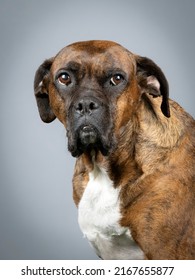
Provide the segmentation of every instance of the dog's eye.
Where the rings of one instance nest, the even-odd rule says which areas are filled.
[[[71,82],[71,79],[69,74],[65,72],[63,73],[61,73],[58,77],[58,81],[60,84],[68,86]]]
[[[112,76],[111,80],[110,78],[110,83],[112,86],[116,86],[121,83],[124,79],[124,77],[120,74],[114,74],[116,75]]]

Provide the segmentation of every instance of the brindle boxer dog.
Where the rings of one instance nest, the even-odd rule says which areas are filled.
[[[67,130],[68,148],[72,155],[77,158],[73,180],[74,200],[78,208],[79,224],[83,233],[95,250],[98,256],[105,259],[195,259],[195,121],[175,102],[168,98],[168,83],[161,69],[150,59],[133,54],[118,44],[110,41],[86,41],[72,44],[64,48],[54,57],[44,62],[37,70],[34,83],[35,94],[41,118],[44,122],[50,123],[57,117],[63,124]]]

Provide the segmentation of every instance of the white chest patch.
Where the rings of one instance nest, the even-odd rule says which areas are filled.
[[[95,167],[93,171],[89,175],[89,181],[83,195],[78,207],[78,218],[80,227],[84,235],[89,241],[92,246],[95,250],[97,255],[103,259],[143,259],[143,254],[141,250],[133,240],[130,233],[129,228],[121,227],[119,223],[121,217],[120,212],[119,188],[114,188],[112,183],[105,170]]]

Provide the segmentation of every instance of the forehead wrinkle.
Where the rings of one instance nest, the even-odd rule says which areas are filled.
[[[128,53],[123,47],[119,46],[112,46],[107,49],[103,52],[96,52],[88,51],[88,49],[78,49],[71,45],[66,47],[59,52],[56,56],[54,62],[52,66],[54,72],[61,68],[65,65],[69,63],[70,61],[75,62],[79,64],[84,67],[86,67],[90,76],[96,72],[103,73],[107,69],[121,69],[126,72],[131,72],[133,67],[132,54]]]
[[[118,68],[119,72],[121,70],[127,73],[131,73],[133,71],[134,67],[128,55],[121,56],[121,52],[117,51],[115,52],[111,52],[109,51],[103,54],[99,54],[93,57],[91,60],[92,69],[95,71],[103,74],[103,73],[108,72],[117,71]]]
[[[64,48],[59,54],[57,54],[53,63],[52,68],[54,71],[60,69],[58,68],[62,68],[67,65],[68,65],[68,63],[72,62],[80,64],[82,64],[82,58],[81,54],[76,53],[68,51],[67,50],[66,52]]]

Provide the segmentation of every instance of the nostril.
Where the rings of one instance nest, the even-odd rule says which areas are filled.
[[[75,106],[75,108],[74,106],[76,112],[81,115],[87,114],[91,115],[92,114],[94,110],[98,109],[99,107],[98,103],[89,99],[84,99],[86,100],[80,100]]]
[[[80,113],[84,112],[83,111],[83,103],[81,102],[79,102],[76,107],[76,111]]]
[[[83,109],[83,105],[84,104],[80,103],[79,102],[77,110],[80,111],[84,110]]]
[[[91,102],[89,105],[89,110],[92,110],[90,111],[97,109],[98,109],[98,107],[97,103]]]

